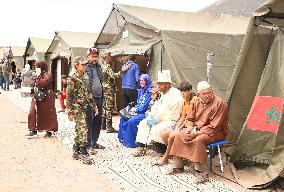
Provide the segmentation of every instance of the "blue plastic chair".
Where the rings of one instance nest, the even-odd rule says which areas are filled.
[[[218,141],[214,143],[212,143],[208,145],[209,149],[209,156],[210,154],[209,161],[209,169],[212,173],[212,161],[214,149],[214,147],[217,147],[218,149],[218,153],[220,164],[221,171],[222,173],[224,172],[223,167],[222,159],[221,157],[221,153],[220,146],[222,146],[229,143],[227,142],[229,141],[223,140],[219,140],[221,141]]]

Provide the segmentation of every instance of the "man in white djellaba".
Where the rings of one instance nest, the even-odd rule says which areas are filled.
[[[177,122],[180,117],[181,112],[183,103],[183,98],[181,93],[178,89],[171,86],[172,84],[170,73],[170,70],[163,70],[158,72],[158,76],[157,83],[158,89],[161,95],[160,99],[156,102],[155,107],[151,107],[151,111],[146,118],[139,123],[136,141],[138,143],[139,147],[134,156],[137,157],[145,155],[146,153],[145,144],[152,144],[155,142],[166,144],[164,140],[163,140],[161,136],[161,132],[166,129],[173,130]]]

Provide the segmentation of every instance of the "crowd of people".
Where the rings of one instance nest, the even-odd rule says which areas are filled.
[[[14,89],[21,89],[21,96],[26,97],[30,96],[32,80],[32,77],[36,74],[30,68],[30,64],[26,64],[24,68],[22,70],[18,68],[14,71],[13,70],[10,63],[9,63],[7,59],[6,59],[1,62],[0,63],[0,88],[5,91],[9,91],[10,89],[11,84],[13,85]]]
[[[117,133],[112,124],[112,117],[115,106],[114,98],[116,90],[115,83],[115,78],[122,78],[122,96],[123,108],[120,112],[120,121],[117,136],[120,142],[127,148],[137,148],[132,158],[137,158],[147,155],[148,146],[156,146],[157,152],[162,152],[163,156],[157,159],[154,165],[162,166],[168,163],[169,158],[173,157],[173,167],[167,174],[179,173],[184,171],[184,160],[191,162],[194,170],[201,173],[200,177],[196,179],[195,183],[203,183],[209,181],[209,175],[207,167],[207,158],[206,145],[226,138],[228,131],[227,104],[215,94],[210,86],[206,81],[202,81],[197,84],[197,93],[192,92],[192,86],[189,82],[183,81],[176,88],[171,79],[170,69],[158,71],[157,80],[154,84],[149,74],[140,74],[139,66],[134,55],[129,55],[128,60],[122,64],[120,71],[115,73],[112,68],[112,60],[111,53],[99,54],[99,49],[92,47],[87,51],[87,57],[76,57],[72,63],[74,73],[69,76],[62,77],[63,85],[63,91],[59,94],[61,110],[66,112],[69,120],[75,122],[75,133],[72,157],[86,164],[93,164],[90,156],[105,148],[97,142],[102,129],[109,133]],[[32,98],[28,120],[28,127],[30,131],[27,135],[30,139],[37,135],[38,131],[45,131],[45,138],[51,137],[53,132],[57,132],[58,128],[57,116],[55,106],[55,94],[53,90],[53,76],[48,71],[48,64],[44,61],[36,61],[34,72],[27,64],[21,74],[23,93],[23,97],[30,93]],[[103,57],[103,63],[99,65],[99,56]]]

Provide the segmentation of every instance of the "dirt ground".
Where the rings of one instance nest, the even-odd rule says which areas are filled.
[[[27,132],[27,114],[21,111],[6,98],[1,93],[0,98],[0,128],[1,132],[0,137],[0,191],[3,192],[44,192],[46,191],[51,192],[55,191],[60,192],[65,192],[69,191],[76,192],[80,191],[85,192],[93,191],[100,192],[115,192],[122,191],[103,175],[98,173],[94,166],[85,165],[81,162],[72,159],[71,152],[60,143],[55,137],[48,139],[43,138],[44,133],[40,133],[38,138],[34,139],[28,139],[24,136]]]

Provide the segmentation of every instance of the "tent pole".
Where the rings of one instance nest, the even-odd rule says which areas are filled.
[[[161,56],[160,61],[161,59],[160,68],[161,72],[162,72],[163,62],[163,45],[161,40],[161,47],[160,58]]]

